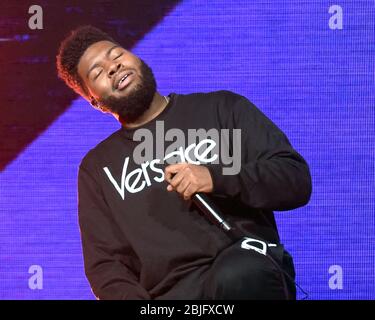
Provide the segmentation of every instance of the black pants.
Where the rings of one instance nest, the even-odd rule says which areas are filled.
[[[172,289],[162,296],[157,297],[156,299],[163,299],[176,300],[180,299],[197,300],[251,300],[255,299],[268,300],[275,300],[296,299],[296,288],[294,282],[286,276],[282,276],[281,270],[273,263],[276,262],[294,281],[295,275],[293,260],[289,253],[279,244],[275,247],[268,247],[266,252],[271,253],[273,261],[265,255],[254,250],[242,248],[243,238],[241,240],[226,248],[218,255],[212,265],[199,268],[191,273],[175,285]]]

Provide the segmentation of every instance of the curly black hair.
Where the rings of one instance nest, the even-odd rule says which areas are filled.
[[[84,25],[86,26],[81,26],[73,30],[61,43],[56,58],[56,62],[58,77],[62,79],[68,86],[81,96],[89,98],[89,93],[83,81],[79,75],[77,67],[81,57],[87,48],[94,43],[105,40],[118,44],[115,40],[106,33],[99,29],[90,25]]]

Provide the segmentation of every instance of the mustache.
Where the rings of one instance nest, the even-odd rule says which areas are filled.
[[[104,96],[100,101],[108,110],[119,115],[124,121],[130,123],[135,121],[144,114],[144,113],[150,106],[156,91],[156,82],[151,68],[141,59],[140,78],[140,82],[135,85],[126,95],[118,97],[111,95]]]

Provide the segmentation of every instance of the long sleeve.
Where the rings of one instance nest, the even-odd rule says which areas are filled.
[[[132,251],[128,243],[124,237],[119,234],[118,228],[114,223],[110,215],[108,207],[102,194],[101,190],[92,173],[93,170],[89,170],[81,165],[78,176],[78,205],[79,221],[84,258],[85,272],[92,288],[93,292],[98,299],[110,299],[114,300],[127,299],[150,299],[148,292],[139,284],[138,279],[134,271],[134,263],[131,257]]]
[[[226,128],[241,129],[241,168],[239,174],[229,175],[224,175],[222,171],[223,165],[208,165],[213,180],[214,194],[235,197],[249,207],[281,211],[294,209],[307,204],[310,198],[312,189],[310,172],[306,161],[293,148],[284,133],[256,107],[243,96],[233,94],[226,102],[232,105],[226,107]]]

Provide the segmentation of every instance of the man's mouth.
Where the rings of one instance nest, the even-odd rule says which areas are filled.
[[[125,72],[124,74],[120,75],[120,77],[115,87],[116,87],[117,90],[120,90],[127,86],[130,82],[133,74],[133,72]]]

